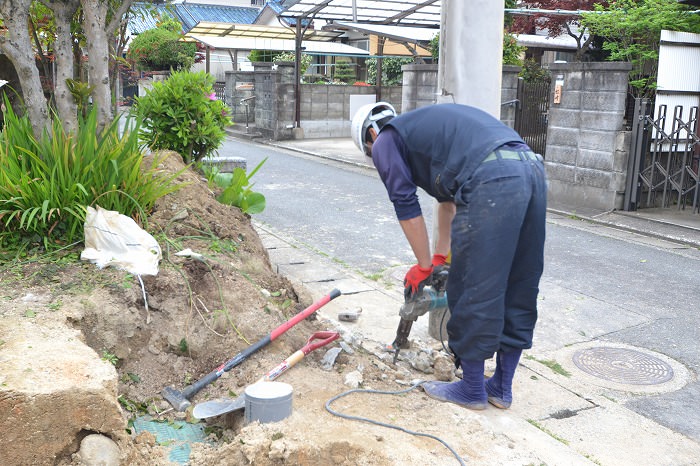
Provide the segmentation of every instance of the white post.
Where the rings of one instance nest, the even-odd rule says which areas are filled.
[[[471,105],[500,118],[503,26],[505,2],[496,0],[442,0],[438,78],[438,103],[446,103],[450,102]]]

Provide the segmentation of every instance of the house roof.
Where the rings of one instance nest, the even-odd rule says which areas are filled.
[[[213,21],[231,23],[237,23],[252,24],[259,13],[259,8],[253,7],[235,7],[229,6],[184,3],[175,5],[176,13],[182,22],[184,31],[188,31],[198,23],[202,21]]]
[[[543,35],[521,34],[514,34],[516,39],[517,45],[533,48],[542,48],[550,50],[578,50],[578,45],[576,41],[573,37],[568,36],[551,37]]]
[[[238,7],[230,6],[184,3],[160,5],[140,3],[133,4],[134,13],[129,21],[129,31],[133,34],[139,34],[147,30],[156,28],[158,19],[153,17],[148,11],[154,10],[162,17],[174,17],[183,25],[183,31],[187,31],[201,21],[211,21],[252,24],[259,13],[259,8],[253,7]]]
[[[357,22],[362,23],[439,28],[441,17],[441,0],[301,0],[288,7],[280,14],[282,17],[334,21]]]

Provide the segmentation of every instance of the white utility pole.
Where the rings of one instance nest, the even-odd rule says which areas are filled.
[[[501,99],[503,28],[505,2],[496,0],[442,0],[439,58],[438,79],[438,103],[459,103],[477,107],[500,119]]]

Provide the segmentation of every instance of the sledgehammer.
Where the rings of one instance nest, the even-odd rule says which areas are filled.
[[[176,410],[181,412],[186,410],[191,403],[190,399],[207,385],[218,379],[222,375],[243,362],[252,354],[277,338],[298,323],[311,315],[333,299],[341,295],[340,290],[334,289],[327,295],[317,301],[275,329],[268,335],[264,337],[229,360],[199,380],[179,391],[171,387],[166,387],[161,393],[164,399],[168,401]]]

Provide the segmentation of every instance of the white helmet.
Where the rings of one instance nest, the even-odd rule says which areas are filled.
[[[351,129],[352,138],[356,146],[366,154],[369,158],[371,154],[365,145],[367,134],[368,127],[373,127],[378,134],[381,129],[389,120],[398,115],[392,105],[386,102],[378,102],[376,103],[366,104],[359,108],[352,120]]]

